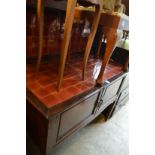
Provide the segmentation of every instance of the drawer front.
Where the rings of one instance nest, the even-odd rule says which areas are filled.
[[[98,93],[94,95],[81,102],[77,105],[68,110],[61,114],[60,126],[59,131],[58,138],[60,138],[67,133],[72,129],[91,115],[93,111],[98,97]]]

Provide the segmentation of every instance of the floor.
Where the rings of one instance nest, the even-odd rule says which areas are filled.
[[[82,70],[81,72],[82,64],[82,58],[81,56],[77,57],[78,56],[75,57],[70,59],[69,63],[66,66],[63,80],[61,89],[58,93],[56,86],[57,84],[58,74],[58,70],[59,66],[58,62],[53,60],[47,63],[42,63],[39,71],[36,75],[35,72],[35,65],[31,64],[27,64],[27,70],[26,74],[27,78],[27,90],[31,92],[36,98],[40,100],[42,104],[48,108],[50,108],[70,99],[91,89],[95,87],[96,81],[96,77],[97,79],[100,70],[101,64],[101,60],[97,59],[94,58],[94,56],[90,56],[87,64],[85,77],[85,81],[82,81]],[[123,66],[113,61],[110,61],[110,62],[107,66],[105,71],[104,80],[107,80],[123,72],[122,67]]]
[[[129,150],[128,141],[129,140],[128,133],[128,104],[127,104],[118,111],[109,121],[105,122],[103,115],[101,115],[95,120],[87,126],[86,127],[82,129],[70,138],[66,140],[64,144],[60,145],[53,153],[53,155],[127,155],[129,154]],[[27,136],[27,155],[40,155],[37,148],[29,136]]]

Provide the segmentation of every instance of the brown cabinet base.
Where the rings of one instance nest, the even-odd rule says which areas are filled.
[[[99,115],[110,105],[118,103],[119,99],[124,102],[123,103],[127,102],[127,100],[122,100],[122,98],[126,97],[127,92],[128,94],[128,89],[124,88],[125,82],[127,81],[126,78],[128,75],[128,73],[124,73],[110,80],[101,87],[95,87],[92,91],[85,93],[82,95],[77,97],[77,99],[72,100],[68,102],[68,107],[64,105],[64,110],[62,107],[58,107],[52,112],[54,113],[46,111],[46,116],[40,109],[42,108],[37,103],[37,99],[34,103],[33,100],[27,99],[27,131],[33,139],[38,146],[40,151],[42,155],[51,155],[53,149],[71,135],[76,132],[81,128],[85,126],[93,120]],[[111,110],[113,107],[112,105]],[[115,87],[115,89],[112,88]]]

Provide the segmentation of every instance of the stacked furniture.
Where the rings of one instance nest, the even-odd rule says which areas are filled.
[[[121,54],[114,50],[117,42],[117,29],[128,31],[128,16],[122,14],[111,12],[107,12],[101,9],[101,4],[99,0],[78,1],[83,7],[76,7],[76,1],[72,0],[65,1],[66,7],[66,12],[51,8],[50,1],[37,0],[37,2],[27,4],[27,14],[36,13],[37,20],[32,20],[34,23],[30,30],[34,29],[33,33],[28,33],[30,38],[34,32],[36,40],[35,41],[36,47],[33,54],[27,56],[27,131],[36,143],[42,155],[51,155],[53,150],[54,149],[67,138],[80,129],[85,126],[102,113],[106,112],[108,119],[122,106],[128,101],[128,80],[129,76],[128,69],[128,50],[122,51]],[[52,43],[50,39],[54,35],[62,40],[56,46],[60,48],[53,48],[49,51],[53,51],[59,49],[55,54],[46,53],[47,49],[44,46]],[[75,31],[82,32],[81,34],[77,33],[80,39],[76,41],[77,47],[80,46],[83,51],[71,53],[75,46],[72,46],[72,38],[77,37],[73,35]],[[98,32],[98,46],[97,53],[90,52],[93,44],[94,38]],[[90,31],[85,42],[80,41],[87,25],[89,27]],[[102,50],[102,41],[104,35],[107,41],[105,51]],[[58,30],[52,31],[52,35],[48,37],[51,32],[51,26],[56,23]],[[53,18],[54,14],[60,15],[60,22],[58,22]],[[46,32],[48,26],[44,23],[49,23],[52,22],[49,27],[50,30]],[[80,25],[83,21],[83,26],[75,26],[79,21]],[[29,49],[30,41],[27,45],[27,49]],[[70,58],[67,63],[67,54]],[[122,61],[118,62],[118,57]],[[59,36],[58,37],[55,33],[56,31]],[[103,57],[99,56],[104,53]],[[92,6],[88,8],[85,6]],[[33,58],[29,59],[31,55]],[[77,30],[78,28],[83,30]],[[31,40],[33,41],[33,36]]]

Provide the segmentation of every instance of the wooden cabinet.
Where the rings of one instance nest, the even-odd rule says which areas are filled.
[[[124,73],[111,79],[107,82],[101,87],[96,87],[91,91],[77,97],[73,100],[66,102],[66,106],[62,105],[62,107],[55,107],[55,110],[53,112],[48,111],[48,113],[44,114],[40,112],[40,107],[35,107],[37,105],[27,100],[27,130],[33,138],[38,145],[42,155],[51,155],[53,148],[54,148],[61,143],[68,137],[77,131],[81,128],[85,126],[98,116],[101,112],[105,110],[108,106],[117,101],[117,105],[118,105],[113,113],[116,113],[122,105],[126,103],[128,99],[128,87],[126,87],[128,84],[128,73]],[[125,89],[121,89],[125,87]]]
[[[34,55],[31,48],[36,44],[31,42],[42,45],[39,48],[40,54],[37,58],[41,58],[42,52],[49,58],[50,62],[54,59],[53,64],[43,63],[37,75],[34,72],[33,63],[29,62],[27,70],[27,130],[38,146],[42,155],[51,155],[54,148],[61,143],[68,137],[89,123],[99,115],[104,110],[110,105],[114,104],[118,108],[127,101],[128,91],[128,74],[122,68],[122,64],[112,63],[107,67],[111,54],[112,54],[114,45],[116,41],[116,30],[124,26],[117,25],[123,20],[124,22],[129,19],[114,14],[110,14],[103,11],[101,20],[104,21],[101,26],[106,28],[104,32],[109,36],[106,46],[108,46],[106,53],[106,59],[101,61],[91,56],[88,64],[87,65],[87,69],[85,81],[81,81],[81,71],[80,67],[82,67],[83,63],[78,57],[82,57],[83,50],[86,45],[85,40],[83,43],[83,39],[87,39],[88,37],[84,38],[81,32],[85,31],[84,24],[93,27],[98,22],[86,24],[85,16],[89,16],[88,20],[92,21],[93,10],[89,10],[89,12],[80,8],[75,11],[77,11],[76,19],[73,26],[72,38],[69,50],[77,54],[80,48],[81,53],[76,55],[70,55],[70,63],[65,64],[67,53],[62,52],[65,56],[62,57],[63,63],[66,69],[62,83],[62,89],[58,92],[55,87],[55,84],[59,76],[54,73],[59,71],[63,74],[58,68],[59,53],[60,49],[55,46],[55,48],[51,50],[51,46],[57,45],[60,46],[61,41],[64,39],[61,31],[64,31],[64,12],[60,12],[56,10],[51,14],[47,7],[44,12],[41,5],[40,7],[41,13],[46,15],[45,20],[41,19],[39,30],[40,36],[36,35],[38,32],[34,29],[34,33],[27,31],[27,48],[30,49],[30,56]],[[34,14],[32,19],[31,16],[27,16],[28,22],[30,19],[30,23],[27,23],[27,29],[37,27],[37,23],[35,21],[39,22],[40,18],[38,10],[37,20]],[[69,43],[69,39],[64,45],[61,51],[67,50]],[[98,70],[102,74],[98,80],[94,77],[98,74]],[[89,52],[91,48],[93,39],[91,39],[88,48],[87,46]],[[56,4],[60,3],[62,2],[51,2],[57,9]],[[54,51],[58,54],[50,54],[49,51],[54,52]],[[55,27],[55,21],[58,29],[54,31]],[[45,2],[45,7],[51,5],[46,5],[49,0]],[[115,22],[115,25],[111,24],[111,20]],[[77,44],[73,47],[73,40]],[[104,73],[106,66],[108,72]],[[36,8],[31,9],[36,13]],[[38,67],[41,59],[38,59]],[[43,30],[43,20],[44,24],[44,33]],[[84,61],[86,63],[87,55]],[[56,18],[55,11],[57,12],[57,16]],[[76,24],[78,20],[80,24]],[[73,33],[75,29],[76,35]],[[79,14],[80,20],[77,16]],[[94,29],[96,32],[96,25]],[[70,32],[65,34],[71,34]],[[57,33],[59,37],[57,39]],[[51,41],[56,41],[57,43],[53,42]],[[104,82],[105,80],[109,81]],[[37,53],[36,49],[35,53]],[[118,58],[120,58],[119,54]],[[83,70],[83,74],[85,70]]]

